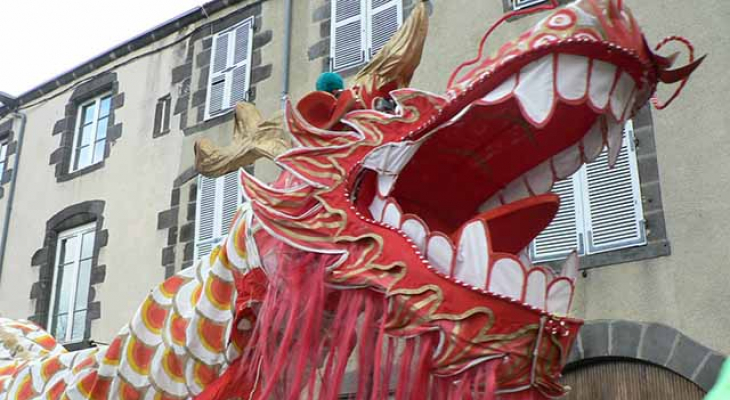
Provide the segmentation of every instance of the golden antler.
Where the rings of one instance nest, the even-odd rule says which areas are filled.
[[[416,69],[420,63],[423,50],[428,31],[428,13],[424,0],[414,9],[409,18],[399,30],[377,54],[355,77],[353,86],[359,86],[368,88],[377,89],[390,82],[397,82],[398,88],[403,88],[408,86]]]
[[[283,126],[283,120],[281,114],[264,121],[260,113],[255,106],[249,103],[237,103],[235,113],[235,123],[232,143],[228,146],[221,148],[214,145],[209,139],[205,138],[196,142],[194,147],[196,168],[198,172],[208,177],[218,177],[252,164],[262,156],[271,160],[291,148],[291,143],[286,138]]]

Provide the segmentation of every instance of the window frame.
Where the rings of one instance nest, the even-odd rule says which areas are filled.
[[[235,108],[235,104],[230,104],[231,102],[233,83],[233,71],[245,65],[247,69],[246,72],[246,81],[243,101],[247,101],[250,97],[252,70],[253,42],[255,27],[255,17],[248,17],[242,21],[228,28],[222,30],[212,35],[212,41],[210,49],[210,60],[206,88],[206,92],[204,116],[204,121],[226,114],[231,110]],[[236,65],[235,61],[236,31],[247,24],[250,25],[248,29],[247,54],[245,60]],[[234,60],[230,65],[225,67],[223,71],[218,72],[214,72],[216,49],[219,41],[223,35],[229,35],[227,46],[227,60]],[[214,81],[218,83],[222,77],[224,86],[222,97],[223,97],[221,109],[215,112],[211,113],[211,98]]]
[[[373,52],[373,16],[377,13],[373,6],[373,0],[360,0],[360,25],[361,59],[359,62],[351,63],[341,66],[335,65],[336,55],[336,49],[337,37],[336,30],[339,26],[336,21],[337,15],[336,9],[338,0],[332,0],[331,5],[330,46],[329,69],[335,72],[347,71],[358,67],[372,60],[375,55]],[[404,22],[404,5],[402,0],[394,0],[397,11],[398,27],[400,28]],[[383,4],[378,12],[382,12],[391,6],[387,4]],[[355,19],[354,15],[346,20]]]
[[[510,9],[514,11],[524,10],[529,8],[538,6],[542,4],[548,3],[548,0],[507,0],[509,1]],[[519,5],[520,1],[524,2],[526,4],[520,4]]]
[[[73,344],[83,342],[86,338],[86,332],[88,329],[88,324],[86,320],[83,327],[84,333],[81,338],[74,340],[73,336],[74,322],[73,316],[76,312],[76,300],[79,284],[80,264],[86,260],[92,260],[92,269],[96,243],[98,239],[97,234],[97,222],[91,222],[73,228],[67,229],[59,233],[56,240],[55,256],[53,260],[53,273],[47,325],[49,333],[55,332],[57,318],[56,299],[59,288],[58,276],[61,260],[62,242],[70,238],[75,237],[79,238],[78,243],[77,254],[73,262],[73,266],[71,286],[71,291],[69,294],[69,308],[65,334],[64,338],[56,337],[59,343],[64,344]],[[83,235],[93,232],[92,251],[91,257],[83,260],[81,256],[83,241]],[[91,288],[91,280],[85,284]],[[86,312],[88,313],[88,298]]]
[[[589,216],[591,199],[588,190],[587,165],[585,164],[571,177],[574,206],[574,214],[576,234],[576,250],[581,257],[617,251],[637,247],[645,246],[649,244],[646,226],[647,222],[643,202],[642,204],[641,181],[639,175],[639,165],[637,151],[635,144],[634,120],[628,120],[624,126],[624,140],[629,149],[627,153],[631,186],[631,196],[636,201],[634,209],[636,223],[639,225],[639,237],[633,240],[626,239],[607,245],[597,246],[592,243],[593,226]],[[536,254],[534,245],[536,238],[530,244],[528,253],[532,262],[537,263],[553,262],[564,259],[570,252],[556,253],[541,256]]]
[[[6,139],[0,141],[0,184],[2,183],[4,178],[7,171],[8,156],[9,142],[6,137]]]
[[[103,151],[106,152],[106,142],[108,138],[109,123],[111,118],[112,110],[112,102],[113,94],[110,92],[105,92],[78,104],[76,112],[76,123],[71,148],[71,153],[68,171],[69,174],[89,168],[104,161],[105,155],[101,155],[97,162],[95,161],[97,144],[103,141]],[[91,163],[81,167],[76,166],[77,158],[77,150],[80,148],[79,141],[82,137],[82,132],[84,127],[83,120],[84,109],[92,105],[95,107],[93,120],[91,125],[93,137],[89,145],[92,149],[91,156]],[[101,118],[107,118],[107,127],[102,140],[98,140],[98,124],[100,119],[101,104],[106,98],[109,102],[109,109],[108,114]]]
[[[199,175],[197,182],[197,190],[196,201],[193,260],[197,260],[201,257],[200,250],[201,245],[211,244],[211,250],[223,240],[229,232],[223,233],[228,228],[223,226],[225,218],[224,214],[225,210],[224,202],[225,200],[225,186],[226,178],[230,176],[234,176],[236,184],[237,196],[238,201],[233,216],[244,201],[242,188],[239,181],[239,177],[240,171],[238,170],[216,178],[209,178]],[[214,209],[212,238],[200,241],[201,218],[203,190],[203,179],[215,179],[216,191],[214,198]]]

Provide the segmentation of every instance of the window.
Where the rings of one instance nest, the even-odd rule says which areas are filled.
[[[509,0],[512,10],[519,10],[535,6],[540,4],[547,3],[547,0]]]
[[[0,182],[4,181],[3,180],[7,165],[7,156],[8,144],[9,143],[5,142],[0,144]]]
[[[247,99],[250,83],[251,58],[253,41],[253,30],[254,18],[249,18],[242,23],[216,34],[213,38],[206,106],[206,119],[225,112],[237,103]]]
[[[86,337],[88,302],[94,246],[96,224],[94,223],[65,231],[59,234],[56,250],[51,301],[48,325],[53,336],[57,338],[61,343],[76,343],[81,341]]]
[[[228,234],[228,230],[238,207],[242,202],[242,196],[239,183],[239,173],[235,171],[218,178],[209,178],[201,176],[198,183],[198,194],[196,216],[196,239],[194,256],[196,260],[209,254],[222,238]]]
[[[562,258],[577,248],[579,255],[588,255],[643,245],[647,242],[636,156],[634,145],[633,122],[629,121],[624,128],[624,138],[617,162],[613,169],[609,169],[607,155],[605,151],[592,163],[585,165],[570,178],[559,182],[554,186],[553,191],[561,197],[560,209],[553,221],[531,244],[531,257],[536,261],[548,261]]]
[[[359,65],[371,59],[388,41],[393,34],[397,32],[403,20],[403,13],[402,0],[332,0],[332,7],[331,58],[332,70],[341,70]]]
[[[109,123],[109,119],[111,102],[111,95],[104,95],[81,104],[79,108],[75,133],[73,142],[70,169],[70,173],[87,167],[100,162],[104,159],[107,131]]]
[[[170,95],[167,95],[159,99],[158,99],[155,111],[154,123],[153,132],[153,137],[157,137],[165,134],[169,132],[170,128],[171,103],[171,99]]]

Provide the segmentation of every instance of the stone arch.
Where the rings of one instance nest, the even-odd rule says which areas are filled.
[[[597,320],[587,322],[581,330],[568,360],[566,369],[575,368],[584,363],[598,361],[602,359],[626,359],[637,360],[663,367],[693,382],[704,390],[709,391],[715,382],[726,356],[702,345],[672,327],[655,323],[647,323],[619,320]]]
[[[55,267],[56,247],[59,234],[65,230],[89,223],[95,223],[96,230],[91,271],[86,329],[83,342],[66,345],[67,350],[76,350],[90,346],[88,341],[91,337],[91,322],[101,318],[101,304],[96,298],[96,285],[104,282],[106,274],[106,265],[99,265],[99,254],[101,249],[107,245],[109,235],[107,230],[103,229],[105,201],[101,200],[92,200],[71,205],[59,211],[47,220],[43,241],[43,246],[34,253],[31,260],[31,267],[38,269],[38,281],[34,282],[31,288],[30,299],[35,301],[35,313],[27,319],[44,328],[51,328],[46,326],[49,315],[54,271]]]

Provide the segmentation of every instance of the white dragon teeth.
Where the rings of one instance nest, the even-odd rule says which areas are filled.
[[[498,260],[492,265],[489,276],[489,285],[488,290],[493,293],[505,295],[518,300],[522,299],[525,277],[525,272],[520,263],[510,258],[503,258]]]
[[[561,276],[570,279],[574,281],[578,278],[579,264],[579,259],[577,254],[574,250],[568,257],[565,261],[562,267]]]
[[[520,77],[518,85],[514,92],[519,101],[524,113],[535,125],[540,125],[547,121],[553,110],[555,103],[553,60],[553,56],[550,55],[533,62],[524,67],[520,72]]]
[[[593,59],[589,87],[589,96],[592,104],[596,109],[605,110],[609,101],[609,97],[615,81],[616,66],[609,63]]]
[[[579,143],[576,143],[553,157],[552,161],[553,169],[558,180],[566,179],[571,176],[582,166],[583,162]]]
[[[529,272],[526,286],[524,302],[541,309],[545,309],[546,301],[546,294],[548,282],[548,277],[544,270],[536,268]]]
[[[372,170],[378,172],[378,192],[383,197],[387,197],[391,192],[398,175],[411,159],[423,142],[403,141],[405,142],[390,143],[374,149],[363,161],[364,167]]]
[[[448,237],[440,234],[433,234],[428,238],[427,249],[427,258],[429,262],[443,273],[450,276],[451,274],[451,266],[453,262],[454,254],[454,245]]]
[[[397,204],[393,201],[389,200],[386,204],[385,208],[383,212],[383,217],[382,222],[389,225],[393,227],[399,228],[401,224],[401,220],[402,214]]]
[[[454,277],[477,287],[484,288],[486,284],[487,271],[489,266],[489,242],[483,220],[476,220],[467,224],[463,229],[460,235],[454,271]]]
[[[371,214],[373,219],[377,221],[382,221],[383,211],[385,207],[385,201],[381,196],[375,195],[369,207],[369,210]]]
[[[584,162],[590,162],[596,159],[603,149],[604,145],[604,139],[601,118],[598,118],[581,142],[583,143]]]
[[[527,181],[532,192],[537,195],[548,193],[552,187],[554,181],[551,166],[550,167],[551,160],[547,160],[542,163],[531,170],[526,175]]]
[[[428,234],[428,230],[424,223],[423,223],[418,219],[414,217],[409,215],[410,216],[404,216],[404,221],[400,229],[409,236],[417,246],[421,252],[425,252],[426,248],[426,242]]]
[[[568,315],[573,293],[573,283],[569,280],[560,278],[550,283],[547,295],[546,311],[560,315]]]
[[[626,72],[622,72],[611,95],[610,106],[614,118],[618,121],[623,121],[625,113],[630,101],[633,96],[635,85],[633,78]]]
[[[503,100],[512,94],[516,86],[517,82],[516,75],[512,75],[503,82],[486,96],[482,99],[485,103],[490,104],[499,102]]]
[[[558,68],[557,75],[558,79],[557,86],[558,91],[561,97],[567,100],[575,101],[585,97],[587,89],[589,66],[589,59],[584,57],[567,54],[558,54]]]
[[[387,174],[380,174],[379,172],[377,181],[378,193],[383,197],[387,197],[391,192],[394,186],[395,182],[397,178],[397,175]]]
[[[431,265],[443,274],[473,287],[485,289],[495,294],[506,296],[552,313],[567,315],[572,300],[574,283],[577,278],[579,263],[577,253],[572,253],[566,260],[560,277],[555,277],[550,270],[542,267],[533,267],[526,250],[521,251],[516,257],[504,256],[494,258],[494,254],[490,251],[490,234],[488,228],[482,220],[474,220],[466,224],[461,231],[456,245],[445,235],[439,232],[429,232],[428,226],[417,216],[403,213],[394,198],[383,200],[376,196],[370,210],[382,210],[376,219],[391,226],[397,227],[410,238],[418,249],[423,252]]]
[[[503,188],[502,196],[503,200],[506,204],[530,197],[530,192],[526,185],[524,180],[520,177],[511,182],[504,190]]]
[[[611,168],[615,165],[621,150],[623,139],[623,123],[619,123],[611,118],[606,118],[607,124],[607,136],[608,158],[608,164]]]

